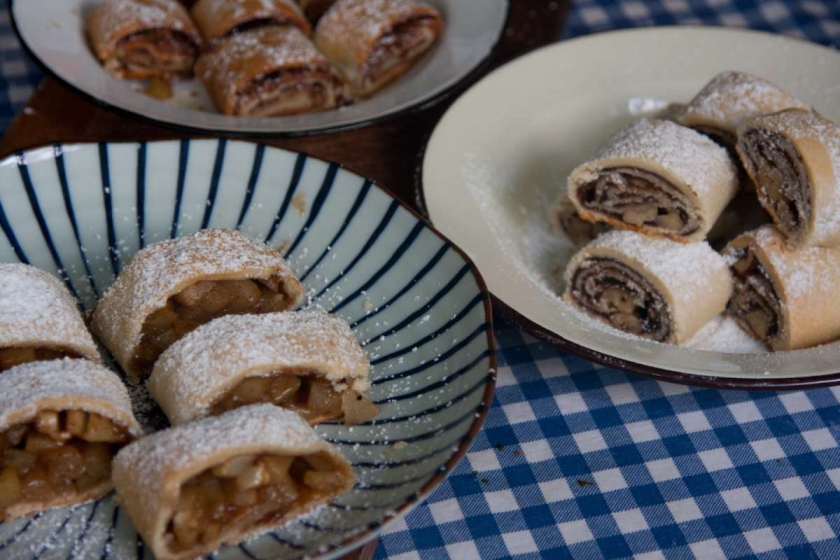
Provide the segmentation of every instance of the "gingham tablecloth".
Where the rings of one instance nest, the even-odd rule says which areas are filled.
[[[497,394],[484,427],[465,459],[426,502],[386,527],[375,558],[392,560],[502,558],[704,558],[840,558],[840,388],[784,393],[754,393],[691,388],[647,380],[597,366],[538,342],[497,318],[499,370]],[[655,1],[579,0],[571,13],[567,36],[642,25],[705,24],[751,27],[802,37],[827,45],[840,46],[840,4],[839,0],[771,1],[745,0],[665,0]],[[0,132],[4,129],[35,88],[40,75],[16,45],[4,6],[0,12]]]

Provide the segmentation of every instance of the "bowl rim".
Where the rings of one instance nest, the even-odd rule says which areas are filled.
[[[370,524],[368,528],[338,543],[330,545],[329,550],[309,557],[315,560],[328,560],[350,552],[378,537],[385,525],[397,518],[408,513],[425,500],[432,492],[438,488],[466,454],[482,427],[493,400],[497,376],[498,366],[493,325],[493,312],[491,295],[483,278],[477,267],[464,251],[441,232],[420,212],[416,210],[393,193],[390,189],[344,165],[313,156],[306,152],[286,149],[259,142],[253,142],[240,139],[231,139],[227,141],[259,146],[292,154],[302,154],[314,160],[336,166],[343,171],[353,174],[367,181],[397,203],[449,247],[457,253],[469,267],[483,301],[484,311],[484,321],[487,326],[484,334],[487,344],[488,374],[481,401],[477,407],[475,415],[465,435],[461,437],[456,450],[425,484],[399,506],[388,511],[381,520]],[[0,160],[0,166],[12,160],[17,160],[28,153],[40,150],[50,150],[54,157],[57,150],[69,147],[131,145],[172,143],[176,145],[183,141],[218,142],[225,138],[199,137],[142,141],[120,141],[51,143],[13,152]]]
[[[494,308],[503,319],[529,334],[542,341],[553,345],[564,351],[602,366],[660,381],[703,388],[757,391],[782,391],[803,390],[840,385],[840,370],[834,373],[808,377],[794,377],[767,379],[751,378],[728,378],[689,373],[642,364],[629,360],[618,358],[578,344],[566,339],[559,334],[535,322],[491,292]],[[648,26],[608,30],[578,36],[541,47],[500,66],[470,86],[465,94],[508,65],[550,49],[559,49],[569,43],[591,40],[603,40],[605,35],[668,32],[683,30],[719,32],[757,35],[795,41],[825,48],[830,47],[801,38],[760,30],[720,26],[683,25],[668,25],[664,26]],[[427,151],[438,127],[455,105],[446,111],[428,137],[421,149],[415,174],[416,202],[428,222],[433,223],[428,207],[424,185],[424,171]]]
[[[418,97],[399,109],[340,125],[329,125],[317,128],[288,131],[259,131],[204,127],[167,121],[122,107],[88,92],[61,76],[39,56],[35,52],[26,40],[18,25],[14,7],[17,0],[6,0],[10,23],[13,32],[27,56],[35,62],[44,75],[52,78],[77,95],[99,107],[113,111],[124,117],[129,117],[165,128],[191,134],[221,134],[233,138],[250,139],[303,137],[358,129],[419,113],[448,99],[453,99],[459,95],[459,89],[465,84],[472,84],[476,77],[483,75],[491,67],[501,47],[511,17],[510,0],[499,0],[504,3],[505,14],[497,36],[485,55],[467,71],[430,95]]]

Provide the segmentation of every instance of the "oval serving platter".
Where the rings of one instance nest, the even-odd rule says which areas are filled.
[[[403,77],[371,98],[334,111],[283,117],[237,117],[218,114],[199,79],[174,84],[174,97],[163,102],[142,94],[143,82],[117,81],[104,70],[90,49],[85,32],[85,20],[100,0],[11,0],[12,23],[25,48],[41,66],[66,84],[99,102],[144,118],[185,129],[248,134],[297,134],[361,126],[430,102],[466,77],[489,56],[500,38],[508,13],[508,0],[484,0],[480,3],[455,0],[426,0],[443,12],[446,24],[441,40]]]
[[[506,316],[532,334],[596,362],[668,381],[724,388],[763,389],[793,389],[840,383],[840,342],[801,351],[757,354],[731,354],[674,347],[631,337],[583,319],[558,297],[557,276],[576,249],[549,230],[548,211],[565,188],[567,175],[576,165],[586,160],[609,135],[640,116],[647,116],[671,102],[687,102],[714,75],[725,70],[743,70],[765,77],[797,95],[835,122],[840,122],[840,98],[837,94],[837,78],[840,74],[840,52],[800,40],[764,33],[731,29],[678,27],[627,30],[582,37],[536,51],[493,72],[459,98],[440,121],[427,146],[422,172],[423,195],[432,222],[471,256]]]
[[[482,280],[463,253],[384,190],[351,172],[307,156],[251,143],[220,140],[187,140],[146,143],[58,145],[22,153],[0,162],[0,262],[27,262],[61,277],[88,311],[134,253],[149,243],[211,227],[235,228],[282,251],[307,288],[307,307],[316,306],[341,316],[350,323],[372,363],[370,398],[382,407],[380,415],[370,423],[350,428],[335,423],[321,426],[317,430],[353,463],[358,482],[351,491],[309,516],[240,546],[221,550],[217,559],[336,557],[373,538],[388,519],[405,512],[431,492],[462,456],[478,430],[492,398],[495,368],[489,299]],[[152,558],[128,519],[111,496],[95,502],[0,524],[0,558]],[[166,421],[143,388],[133,387],[134,411],[149,430],[162,428]]]

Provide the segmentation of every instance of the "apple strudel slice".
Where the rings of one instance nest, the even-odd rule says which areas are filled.
[[[774,350],[793,350],[806,348],[835,340],[840,338],[840,248],[806,247],[798,248],[792,247],[775,227],[768,225],[738,237],[723,250],[730,262],[735,279],[734,291],[728,305],[728,311],[746,331],[767,344]]]
[[[113,477],[119,501],[158,560],[185,560],[199,557],[224,545],[232,545],[263,532],[276,528],[349,490],[355,481],[351,466],[334,447],[320,439],[311,427],[294,412],[263,404],[240,408],[224,414],[158,432],[124,448],[115,458]]]
[[[759,200],[782,233],[796,246],[818,245],[831,247],[840,245],[840,127],[814,112],[793,109],[745,121],[738,129],[738,152],[747,171],[755,186]]]
[[[133,415],[127,390],[116,374],[93,362],[82,359],[65,359],[46,362],[29,363],[14,367],[0,376],[0,521],[25,516],[51,508],[78,504],[101,497],[111,490],[111,460],[118,449],[132,440],[142,436],[142,430]]]
[[[370,389],[368,359],[348,325],[340,318],[316,311],[224,317],[202,326],[171,346],[159,359],[149,380],[150,392],[174,426],[251,404],[271,403],[297,412],[311,424],[343,417],[348,425],[364,422],[375,416],[379,409],[362,396]]]
[[[642,119],[612,136],[594,158],[573,170],[568,180],[568,194],[584,221],[603,222],[618,228],[636,231],[653,236],[664,236],[685,243],[702,241],[739,188],[737,171],[725,150],[698,132],[669,121],[650,119]]]
[[[632,232],[613,230],[600,236],[580,250],[569,262],[565,272],[566,288],[564,299],[588,315],[622,331],[659,342],[679,344],[688,340],[711,319],[723,311],[732,292],[732,280],[726,261],[705,242],[682,244],[667,239],[648,237]]]
[[[108,72],[118,79],[179,78],[189,78],[193,76],[193,66],[201,48],[202,40],[186,9],[176,0],[103,0],[93,11],[88,19],[87,30],[93,50]]]
[[[92,328],[129,375],[136,380],[148,375],[159,355],[174,342],[197,327],[218,317],[231,314],[264,313],[288,310],[299,303],[304,293],[301,284],[280,254],[262,243],[235,231],[220,229],[209,229],[187,236],[152,244],[137,253],[121,273],[112,287],[100,301],[93,314]]]
[[[0,264],[0,373],[18,364],[40,360],[50,360],[65,357],[84,357],[99,363],[100,356],[95,343],[86,326],[73,297],[61,281],[46,272],[26,264],[16,263],[12,264]]]

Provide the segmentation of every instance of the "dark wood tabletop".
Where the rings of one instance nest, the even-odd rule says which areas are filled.
[[[452,101],[470,86],[493,69],[518,56],[561,39],[572,0],[510,0],[510,11],[503,35],[490,58],[465,80],[442,96],[418,110],[404,113],[372,125],[345,131],[297,137],[258,138],[259,142],[299,152],[339,164],[385,187],[407,203],[419,210],[419,170],[425,145],[435,126]],[[59,142],[144,141],[212,135],[184,133],[104,106],[64,85],[54,78],[48,77],[43,80],[23,111],[12,124],[0,142],[0,159],[18,151]],[[373,557],[376,541],[346,556],[343,560],[366,560]]]

